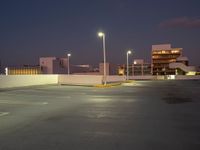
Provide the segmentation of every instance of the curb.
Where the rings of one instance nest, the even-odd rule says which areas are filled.
[[[105,84],[100,84],[94,85],[94,87],[99,88],[109,88],[119,86],[123,83],[119,82],[121,83],[111,83],[104,85]]]

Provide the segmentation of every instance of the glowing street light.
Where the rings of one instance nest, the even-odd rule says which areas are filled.
[[[8,75],[8,68],[6,66],[5,71],[5,75]]]
[[[131,50],[128,50],[127,53],[127,75],[126,80],[130,79],[129,78],[129,63],[128,56],[132,53]]]
[[[68,66],[68,76],[70,73],[70,64],[68,63],[70,63],[69,59],[71,56],[71,54],[69,53],[67,54]]]
[[[99,32],[98,35],[100,37],[102,37],[103,43],[103,49],[104,63],[104,75],[103,76],[104,80],[104,84],[105,86],[107,81],[106,80],[106,53],[105,40],[105,33],[101,32]]]

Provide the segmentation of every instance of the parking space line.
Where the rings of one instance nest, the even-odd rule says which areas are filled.
[[[28,102],[16,101],[4,100],[0,100],[0,104],[4,104],[13,105],[46,105],[49,103],[47,102]]]
[[[112,95],[114,96],[104,95],[89,95],[90,97],[95,98],[130,98],[132,96],[122,96],[114,95],[116,96]]]
[[[27,97],[31,97],[35,96],[37,98],[52,98],[52,95],[40,95],[30,94],[26,95],[22,94],[5,94],[2,96],[6,97],[4,96],[18,96],[18,97],[23,95],[23,96]],[[65,99],[65,98],[69,99],[72,97],[70,96],[58,96],[55,98]]]
[[[7,112],[0,112],[0,117],[5,116],[11,113]]]

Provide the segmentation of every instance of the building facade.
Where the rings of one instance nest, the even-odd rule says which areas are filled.
[[[132,75],[138,76],[137,75],[141,76],[146,75],[151,75],[151,64],[146,62],[142,59],[134,59],[132,66]]]
[[[191,66],[190,67],[189,62],[187,57],[178,57],[176,60],[176,62],[171,63],[170,62],[169,67],[175,69],[175,74],[178,75],[196,75],[197,71],[197,68],[195,66]]]
[[[176,70],[172,68],[169,67],[169,64],[175,62],[176,62],[177,58],[181,56],[182,56],[182,48],[171,48],[171,44],[163,44],[159,45],[152,45],[152,61],[151,66],[152,64],[152,69],[151,71],[153,75],[174,75],[176,74]]]
[[[6,73],[6,75],[34,75],[41,74],[41,68],[38,66],[30,66],[24,67],[24,66],[22,67],[8,67],[5,69]]]
[[[50,57],[41,57],[40,60],[40,65],[43,74],[68,74],[68,58],[64,58]],[[93,67],[90,65],[86,64],[76,65],[69,63],[69,74],[90,74],[88,73],[93,72]]]
[[[106,75],[117,75],[118,73],[118,66],[113,64],[111,64],[107,62],[106,65]],[[99,74],[102,75],[104,74],[104,63],[100,63],[99,66]]]
[[[67,74],[68,72],[68,67],[67,69],[68,63],[68,59],[66,58],[49,57],[41,57],[39,61],[40,66],[42,70],[42,73],[45,74]]]

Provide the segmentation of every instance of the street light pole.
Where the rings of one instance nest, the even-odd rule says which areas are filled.
[[[130,79],[129,78],[129,62],[128,57],[130,53],[131,55],[131,51],[129,49],[127,52],[127,75],[126,80]]]
[[[103,74],[104,81],[104,85],[108,84],[107,83],[106,78],[106,53],[105,40],[105,34],[103,32],[99,32],[98,35],[100,37],[102,37],[103,43],[103,50],[104,64],[104,76]]]
[[[71,55],[70,53],[67,54],[68,66],[68,76],[70,73],[70,64],[68,63],[70,63],[69,59]]]

